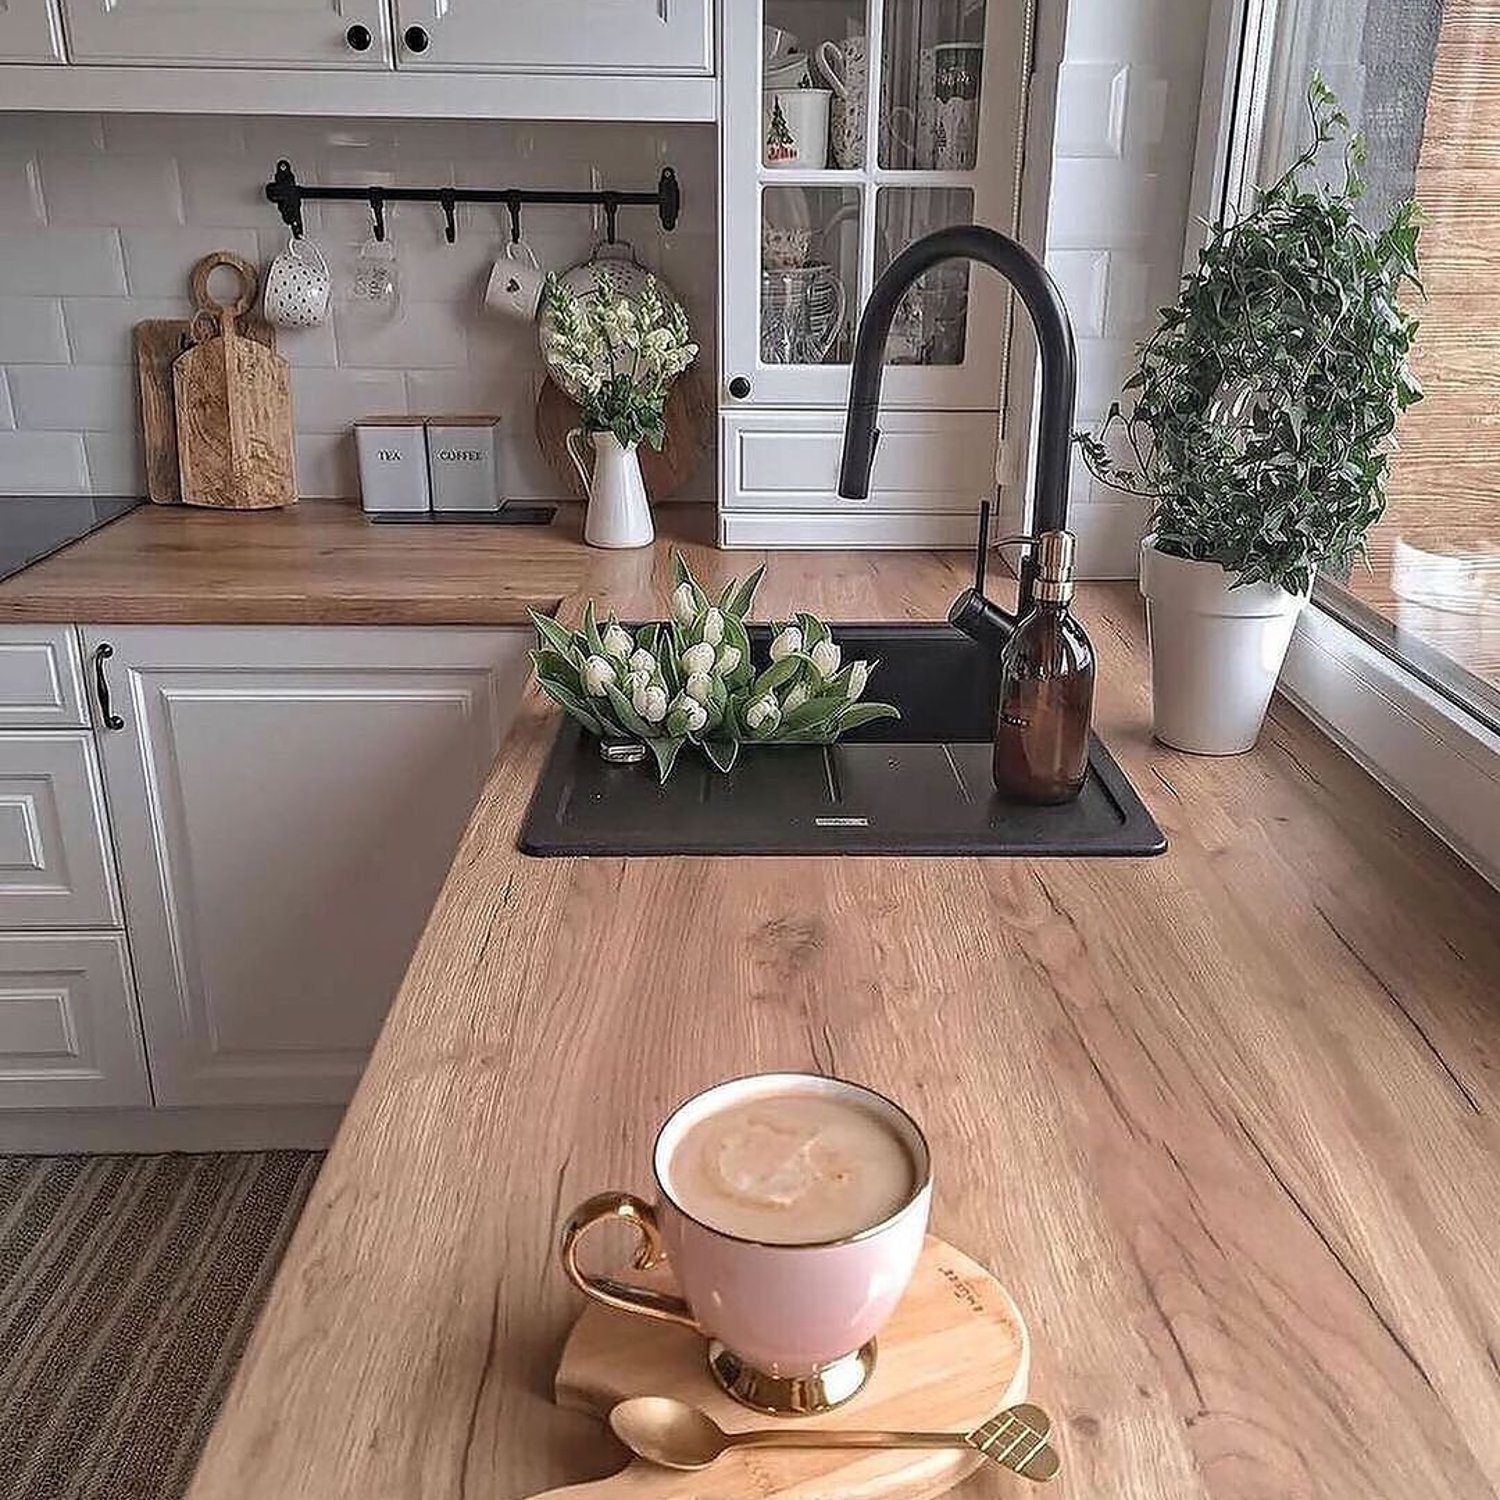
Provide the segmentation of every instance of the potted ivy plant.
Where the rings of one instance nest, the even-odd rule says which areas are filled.
[[[1088,469],[1104,483],[1150,500],[1152,525],[1141,546],[1140,586],[1147,603],[1155,735],[1174,747],[1203,754],[1234,754],[1254,746],[1298,617],[1320,567],[1343,568],[1364,556],[1364,536],[1384,511],[1390,439],[1399,414],[1422,394],[1406,363],[1418,324],[1398,303],[1401,289],[1417,282],[1418,210],[1405,201],[1374,231],[1355,217],[1365,150],[1331,91],[1315,74],[1307,95],[1313,135],[1307,148],[1247,212],[1214,225],[1194,270],[1139,351],[1138,364],[1098,435],[1076,434]],[[1342,182],[1328,185],[1314,168],[1330,141],[1342,147]]]

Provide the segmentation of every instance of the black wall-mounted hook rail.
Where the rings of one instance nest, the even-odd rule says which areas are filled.
[[[288,159],[278,160],[273,179],[265,185],[265,193],[295,236],[304,234],[302,204],[306,201],[368,201],[371,210],[377,239],[385,238],[384,206],[393,202],[422,202],[440,204],[445,211],[445,234],[450,243],[455,239],[453,206],[459,203],[504,204],[509,211],[512,240],[519,239],[521,205],[566,205],[599,206],[605,209],[608,240],[614,242],[616,213],[621,206],[655,207],[663,229],[673,231],[681,211],[681,190],[673,168],[663,167],[655,192],[633,192],[610,190],[575,192],[559,190],[505,188],[501,189],[316,186],[299,183]]]

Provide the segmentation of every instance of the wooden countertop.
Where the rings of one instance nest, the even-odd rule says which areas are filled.
[[[145,506],[0,584],[0,622],[226,624],[527,624],[527,606],[550,609],[576,589],[588,566],[575,509],[566,506],[553,527],[371,523],[353,503],[312,500],[282,511],[222,512],[186,507]]]
[[[505,1500],[613,1470],[620,1454],[598,1425],[549,1403],[553,1362],[579,1305],[553,1261],[558,1220],[578,1199],[607,1186],[647,1189],[649,1139],[672,1102],[727,1074],[769,1068],[823,1069],[868,1082],[906,1102],[927,1124],[937,1170],[934,1228],[996,1269],[1021,1303],[1035,1338],[1033,1396],[1053,1412],[1065,1465],[1058,1500],[1401,1500],[1492,1496],[1500,1476],[1500,1074],[1500,900],[1294,711],[1278,704],[1258,751],[1239,759],[1196,759],[1150,742],[1139,601],[1125,585],[1087,587],[1079,596],[1100,656],[1097,726],[1170,835],[1170,853],[1155,860],[650,859],[528,860],[513,845],[555,720],[533,691],[497,763],[209,1442],[191,1500]],[[964,559],[950,554],[784,554],[773,557],[763,613],[803,602],[833,619],[933,618],[965,579]],[[643,611],[669,577],[666,547],[589,557],[580,583],[627,615]],[[745,571],[759,558],[691,550],[706,581]],[[966,1494],[1018,1495],[1016,1482],[995,1474],[970,1481]]]

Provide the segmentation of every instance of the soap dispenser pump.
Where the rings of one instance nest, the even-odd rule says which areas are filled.
[[[1032,607],[1014,625],[1000,654],[1001,677],[994,739],[993,776],[1001,795],[1032,804],[1068,803],[1080,795],[1086,778],[1096,658],[1089,637],[1073,614],[1075,537],[1061,529],[1004,539],[1003,543],[1020,543],[1031,547],[1033,568]]]

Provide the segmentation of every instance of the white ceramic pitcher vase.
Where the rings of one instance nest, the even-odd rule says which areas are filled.
[[[567,450],[582,480],[589,499],[583,539],[591,546],[622,549],[648,546],[654,539],[654,528],[636,445],[624,445],[611,431],[589,431],[580,427],[567,433]],[[587,462],[584,440],[592,438],[593,466]]]

